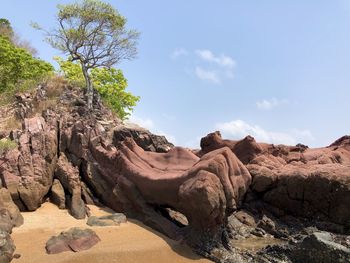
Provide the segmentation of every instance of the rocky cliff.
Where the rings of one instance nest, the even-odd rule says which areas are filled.
[[[95,109],[91,112],[86,109],[84,95],[80,90],[67,86],[62,87],[62,92],[55,103],[47,107],[37,107],[48,99],[46,87],[41,85],[35,94],[19,95],[14,110],[22,122],[22,129],[1,132],[3,138],[16,141],[17,148],[6,151],[0,156],[0,225],[6,245],[1,247],[1,262],[8,262],[13,258],[14,246],[9,235],[13,226],[20,226],[22,220],[19,211],[34,211],[49,199],[60,207],[69,209],[72,216],[80,219],[87,215],[86,204],[103,204],[130,217],[136,218],[170,237],[187,243],[199,253],[219,262],[279,262],[272,249],[263,254],[241,251],[234,247],[232,240],[252,236],[273,236],[281,239],[298,242],[294,237],[310,226],[336,233],[335,240],[340,240],[346,252],[350,245],[347,240],[350,227],[350,136],[344,136],[326,148],[310,149],[305,145],[289,146],[258,143],[250,136],[238,141],[223,140],[219,132],[212,133],[201,139],[201,150],[196,152],[180,147],[175,147],[163,137],[155,135],[139,127],[123,125],[95,96]],[[298,262],[286,253],[284,260]],[[345,260],[349,254],[343,253]]]

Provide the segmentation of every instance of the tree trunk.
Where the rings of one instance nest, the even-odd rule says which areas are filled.
[[[88,109],[92,109],[93,107],[93,88],[91,80],[89,75],[88,70],[83,63],[81,63],[82,69],[86,84],[86,89],[87,103]]]

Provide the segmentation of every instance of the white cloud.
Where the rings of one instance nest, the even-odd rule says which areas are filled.
[[[185,56],[188,55],[188,51],[186,49],[182,48],[178,48],[176,49],[172,52],[171,57],[172,59],[176,59],[181,56]]]
[[[154,124],[152,120],[147,118],[146,119],[138,117],[134,115],[131,115],[128,121],[126,122],[130,123],[134,123],[140,126],[149,130],[155,129],[154,128]]]
[[[221,80],[217,72],[215,71],[210,70],[206,70],[198,66],[196,66],[195,70],[195,74],[198,78],[202,80],[211,82],[215,84],[220,84],[221,82]]]
[[[167,140],[175,145],[176,145],[176,140],[175,136],[172,135],[162,131],[155,131],[154,133],[158,135],[160,135],[165,136]]]
[[[235,139],[241,139],[246,136],[249,135],[253,136],[258,142],[264,142],[268,143],[281,144],[294,145],[298,143],[303,143],[315,140],[314,138],[309,130],[302,130],[294,129],[287,133],[281,132],[276,132],[268,131],[264,129],[257,125],[251,125],[241,120],[235,120],[230,122],[218,123],[215,127],[222,132],[223,136],[228,138]]]
[[[224,78],[230,79],[234,79],[234,68],[236,63],[232,57],[225,55],[221,55],[219,56],[214,54],[211,50],[205,49],[198,49],[194,52],[203,62],[207,62],[211,68],[211,70],[204,70],[203,67],[197,66],[195,72],[197,77],[203,80],[206,80],[216,84],[220,84]]]
[[[191,52],[183,48],[176,48],[169,57],[174,60],[181,56],[189,56],[192,60],[195,55],[201,59],[193,60],[192,61],[192,65],[186,67],[185,72],[190,75],[194,75],[198,78],[202,80],[207,81],[214,84],[221,84],[223,80],[228,79],[234,79],[234,70],[236,65],[236,61],[231,57],[223,54],[219,55],[214,54],[211,50],[207,49],[197,49]]]
[[[138,125],[150,131],[155,134],[165,136],[168,140],[174,144],[176,144],[176,140],[175,136],[174,136],[156,128],[154,123],[153,120],[152,120],[148,118],[141,118],[137,116],[133,115],[131,115],[128,121],[125,122],[128,123],[133,123]]]
[[[269,100],[267,100],[265,99],[256,103],[257,108],[261,110],[270,110],[274,108],[279,106],[288,104],[290,102],[286,99],[281,99],[273,98]]]
[[[200,149],[200,142],[201,138],[205,135],[200,135],[202,136],[197,136],[195,139],[189,140],[183,143],[181,146],[186,147],[192,149]]]
[[[215,56],[212,51],[211,51],[207,49],[202,49],[204,50],[196,50],[195,53],[202,59],[206,61],[215,63],[221,66],[231,68],[235,66],[236,62],[229,56],[223,55],[219,56]]]

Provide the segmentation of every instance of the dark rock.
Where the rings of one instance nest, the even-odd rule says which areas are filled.
[[[86,205],[87,204],[92,205],[96,204],[98,205],[100,204],[96,197],[94,195],[89,187],[82,181],[81,184],[81,190],[82,198]]]
[[[79,98],[77,98],[74,102],[74,106],[85,106],[86,104],[87,103],[83,100]]]
[[[256,236],[259,237],[263,237],[267,234],[266,233],[263,229],[260,228],[256,228],[252,230],[251,233],[251,234]]]
[[[46,244],[46,250],[48,254],[55,254],[67,251],[79,252],[80,251],[89,249],[100,241],[100,239],[92,229],[86,229],[72,228],[69,230],[61,233],[60,235],[51,237]]]
[[[337,140],[330,145],[329,147],[347,146],[350,146],[350,135],[346,135],[342,137]]]
[[[350,262],[350,249],[336,242],[330,233],[326,232],[315,232],[303,238],[301,241],[289,242],[289,244],[283,245],[279,245],[271,246],[258,253],[262,258],[266,257],[267,259],[276,260],[280,260],[284,262],[289,262],[296,263],[300,262],[307,263],[332,263],[337,262],[341,263]],[[271,261],[274,262],[281,262],[279,261]]]
[[[133,138],[136,143],[142,148],[146,151],[150,151],[163,153],[167,152],[175,146],[172,143],[168,142],[165,136],[161,136],[150,133],[149,131],[136,125],[129,125],[131,124],[125,126],[117,127],[114,131],[113,141],[114,145],[117,145],[124,141],[127,138]]]

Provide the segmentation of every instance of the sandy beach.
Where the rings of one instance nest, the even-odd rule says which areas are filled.
[[[193,253],[188,247],[181,245],[137,221],[133,220],[119,226],[107,227],[90,227],[86,224],[86,220],[77,220],[68,214],[68,210],[60,210],[54,205],[50,203],[44,203],[37,211],[22,213],[24,218],[24,224],[20,227],[13,230],[12,236],[15,242],[16,248],[16,253],[21,255],[19,259],[14,259],[13,263],[38,263],[42,262],[51,263],[77,263],[82,262],[86,263],[111,262],[125,263],[146,262],[161,262],[176,263],[195,262],[202,263],[211,261],[202,258]],[[88,250],[77,253],[67,252],[51,255],[46,254],[45,247],[46,242],[52,235],[57,235],[62,231],[67,230],[72,227],[91,228],[97,233],[101,240],[98,244]],[[89,206],[92,215],[100,216],[111,213],[109,209],[104,209],[94,206]]]

